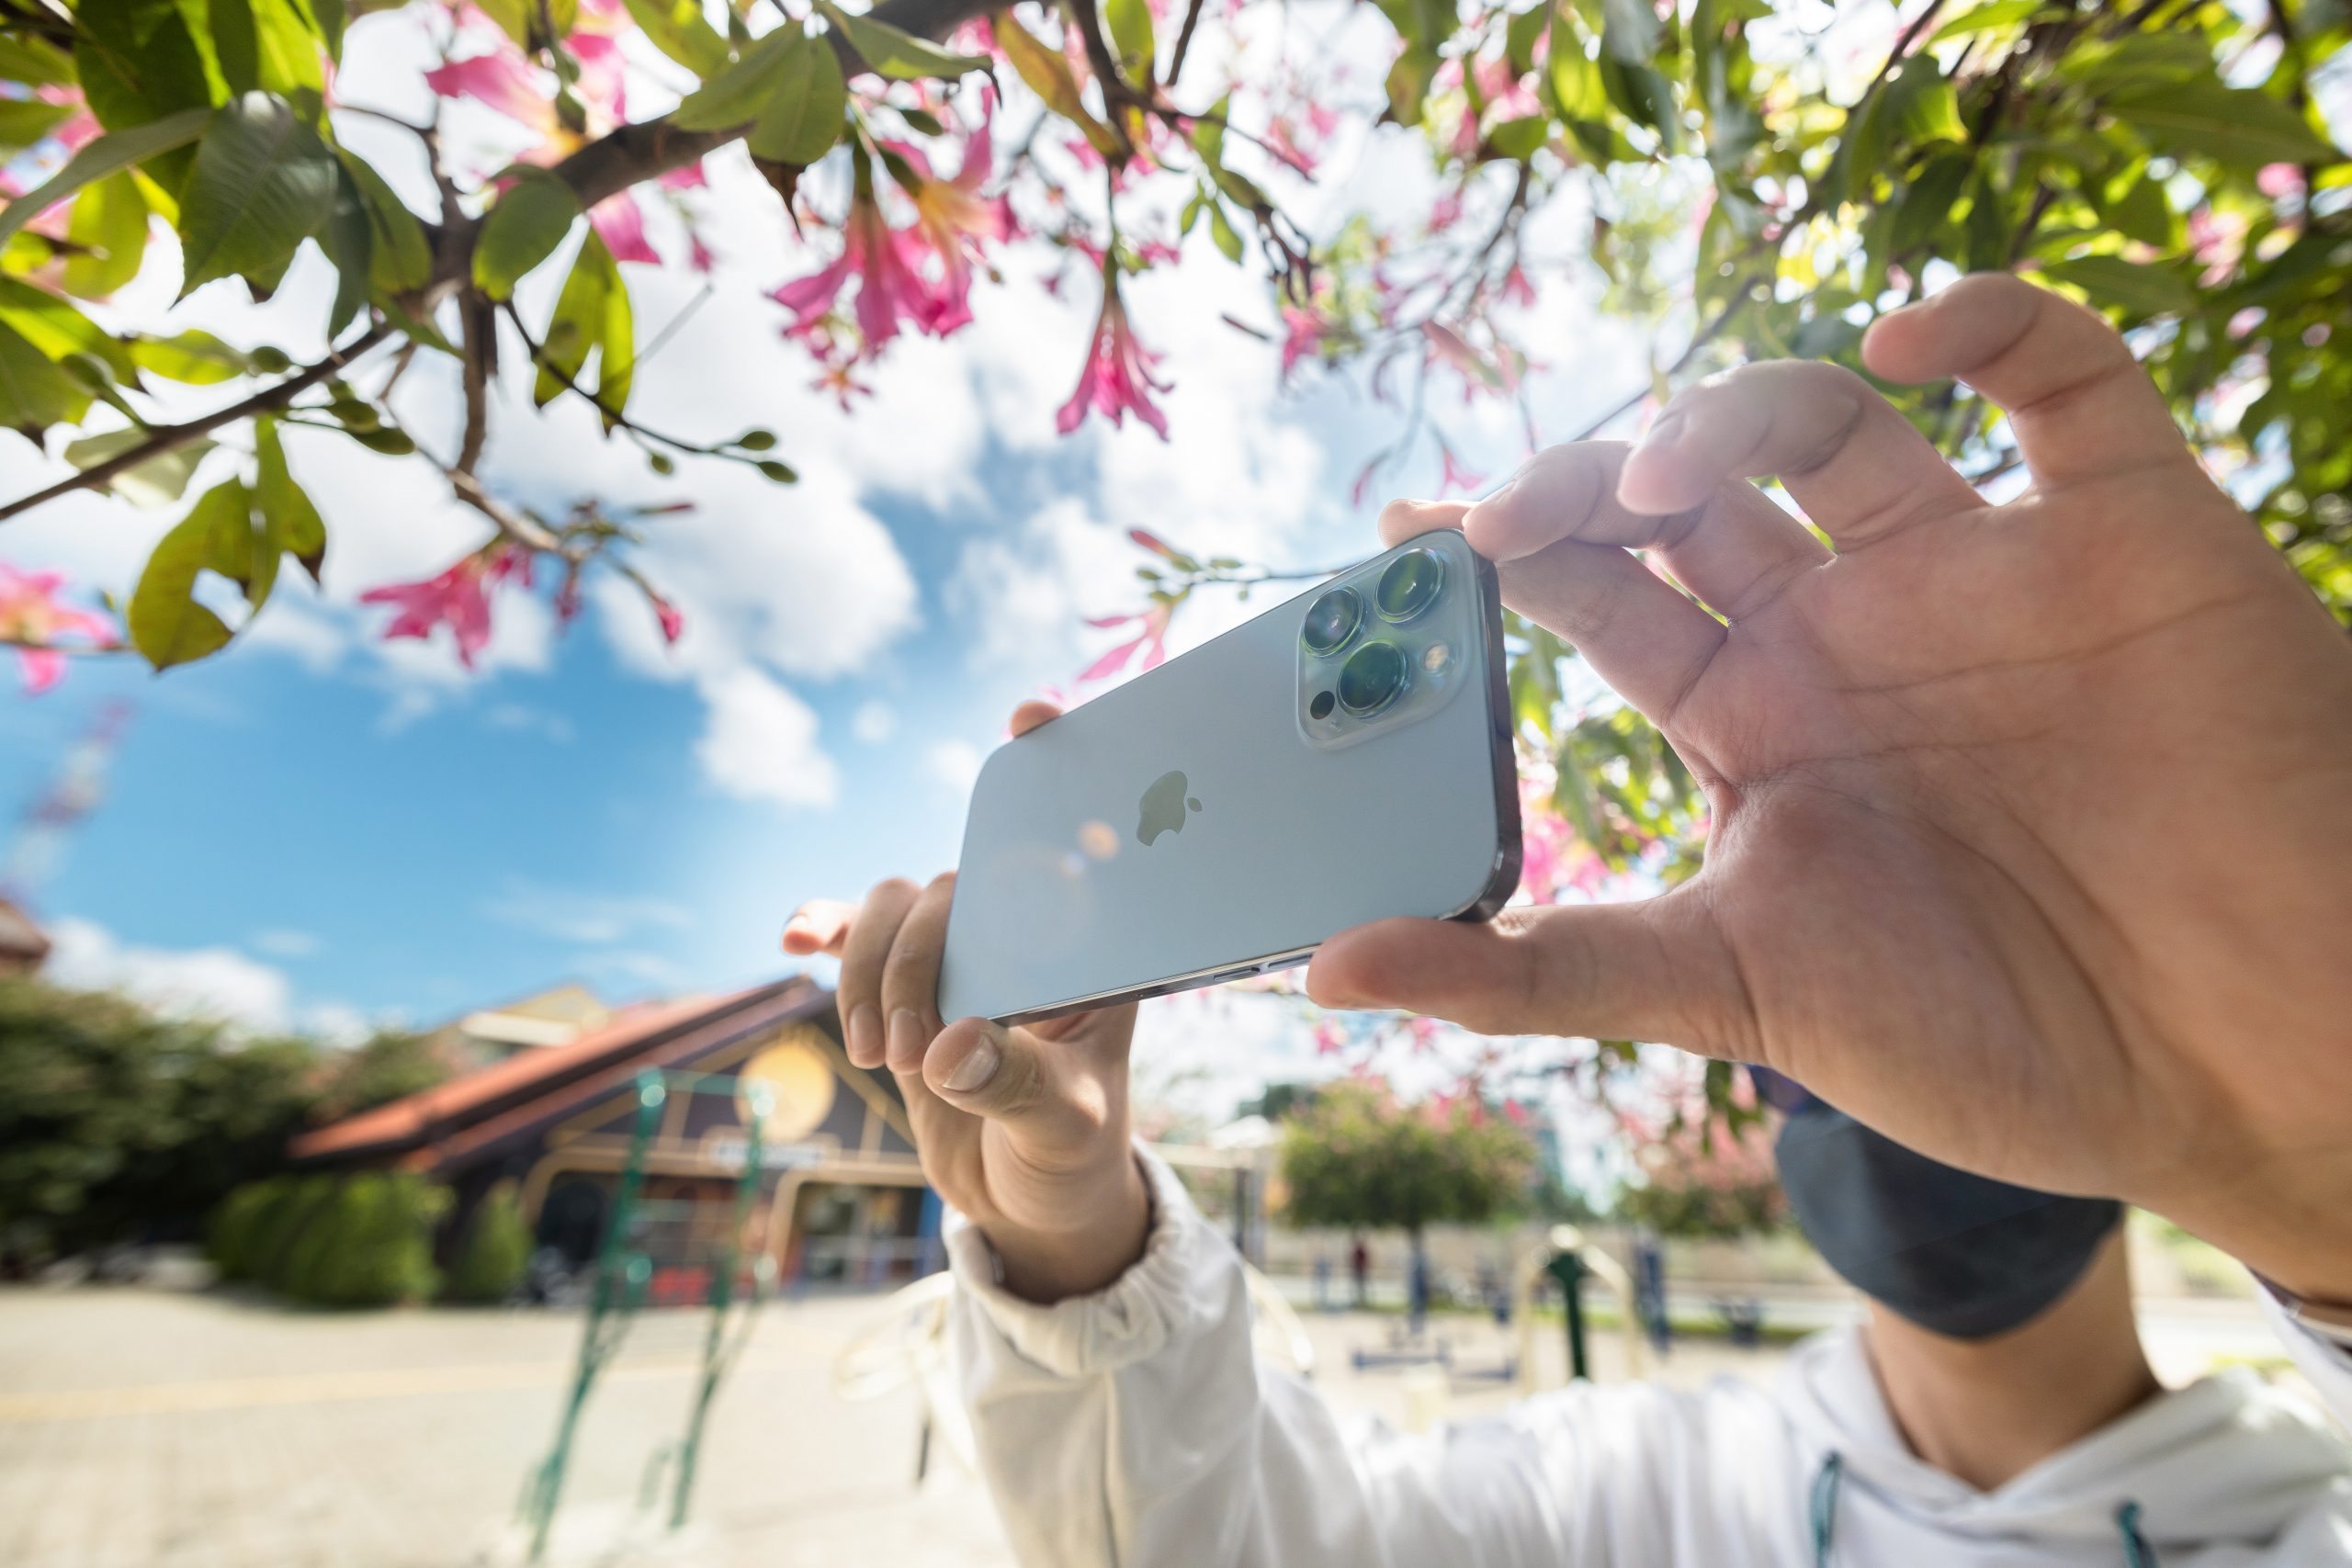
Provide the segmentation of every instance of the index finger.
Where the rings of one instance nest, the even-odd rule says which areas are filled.
[[[784,952],[794,956],[831,955],[840,957],[856,909],[854,905],[830,899],[815,899],[803,904],[788,919],[783,934]]]
[[[2045,487],[2154,468],[2197,468],[2162,397],[2120,335],[2098,313],[2007,273],[1963,277],[1935,296],[1882,318],[1865,336],[1862,355],[1873,372],[1893,380],[1916,383],[1952,376],[2004,409],[2030,469]]]

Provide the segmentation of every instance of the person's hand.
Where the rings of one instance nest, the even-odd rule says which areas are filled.
[[[2118,1195],[2165,1213],[2303,1294],[2352,1300],[2352,646],[2244,513],[2203,474],[2125,344],[2095,315],[2012,276],[1974,276],[1875,324],[1862,351],[1874,374],[1903,383],[1955,376],[2007,410],[2034,483],[2018,501],[1989,505],[1859,376],[1826,365],[1766,362],[1714,377],[1675,398],[1635,447],[1589,442],[1542,453],[1504,490],[1473,506],[1396,503],[1381,519],[1387,540],[1453,525],[1500,569],[1505,603],[1561,635],[1663,731],[1707,789],[1712,822],[1704,870],[1665,896],[1634,905],[1510,910],[1489,926],[1397,920],[1356,929],[1323,947],[1308,988],[1326,1006],[1404,1006],[1488,1032],[1634,1037],[1772,1066],[1917,1150],[1983,1173],[2060,1190]],[[1834,551],[1745,480],[1777,474]],[[1629,549],[1650,548],[1720,621],[1649,570]]]
[[[1126,1071],[1136,1009],[1131,1004],[1007,1030],[974,1017],[942,1026],[936,997],[954,879],[949,873],[921,888],[902,879],[880,882],[859,906],[820,900],[803,906],[786,925],[783,946],[795,956],[831,953],[842,962],[836,998],[851,1062],[866,1068],[888,1066],[902,1089],[926,1178],[942,1197],[981,1228],[1000,1257],[1009,1290],[1033,1300],[1051,1301],[1100,1289],[1113,1281],[1141,1256],[1148,1221],[1148,1199],[1131,1148]],[[1015,710],[1010,729],[1017,736],[1057,716],[1052,705],[1034,701]]]

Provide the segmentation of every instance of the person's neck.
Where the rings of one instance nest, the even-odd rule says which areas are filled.
[[[1871,1359],[1891,1413],[1913,1453],[1980,1490],[1993,1490],[2041,1461],[2112,1422],[2163,1391],[2144,1355],[2132,1315],[2129,1278],[2119,1231],[2068,1294],[2029,1324],[2004,1335],[1970,1341],[1931,1333],[1872,1303],[1866,1336]]]

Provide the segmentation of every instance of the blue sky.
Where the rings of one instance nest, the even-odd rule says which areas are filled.
[[[227,655],[156,678],[127,660],[84,660],[46,697],[0,694],[0,812],[28,803],[104,702],[135,704],[101,807],[73,839],[37,906],[62,938],[61,973],[214,1008],[255,1025],[349,1032],[374,1019],[424,1023],[572,976],[616,998],[744,985],[781,972],[776,931],[796,902],[953,863],[968,780],[1013,701],[1069,678],[1119,635],[1080,624],[1137,604],[1127,527],[1144,525],[1191,547],[1295,567],[1367,554],[1377,500],[1435,484],[1429,447],[1353,507],[1349,483],[1402,418],[1343,382],[1280,387],[1275,349],[1220,324],[1221,312],[1271,325],[1265,286],[1197,242],[1182,266],[1140,281],[1130,298],[1140,333],[1166,354],[1171,441],[1091,422],[1073,439],[1053,434],[1094,309],[1090,287],[1052,299],[1026,257],[975,297],[979,321],[950,341],[895,344],[854,418],[817,392],[763,291],[812,267],[747,164],[716,159],[704,204],[723,261],[707,300],[684,267],[628,269],[643,340],[682,310],[685,326],[639,373],[634,414],[706,438],[769,424],[805,480],[787,489],[712,462],[661,480],[561,404],[536,416],[517,387],[503,395],[487,473],[509,499],[557,507],[577,496],[696,502],[693,517],[658,520],[642,564],[686,612],[686,638],[665,649],[642,603],[609,581],[560,637],[543,604],[503,595],[484,668],[467,674],[446,644],[381,643],[382,613],[354,603],[365,588],[432,574],[486,536],[426,468],[297,431],[288,450],[333,531],[325,592],[294,582]],[[1538,229],[1532,248],[1552,286],[1531,331],[1538,417],[1555,434],[1647,381],[1647,344],[1590,313],[1591,283],[1573,268],[1583,217],[1570,201]],[[0,559],[126,592],[146,547],[172,517],[81,494],[0,528]],[[167,313],[177,262],[162,239],[112,319],[203,325],[234,340],[313,352],[325,280],[305,262],[266,311],[218,283]],[[1354,126],[1326,184],[1286,193],[1311,215],[1364,206],[1406,215],[1429,195],[1419,154],[1399,138],[1374,144]],[[344,99],[421,113],[424,38],[404,12],[356,24]],[[1498,478],[1522,450],[1516,412],[1488,406],[1442,414],[1469,465]],[[423,362],[401,391],[403,416],[447,447],[457,409],[451,377]],[[344,127],[421,207],[425,198],[401,143],[358,119]],[[1186,611],[1173,642],[1180,650],[1246,612],[1227,600]],[[11,494],[64,470],[4,434]],[[454,123],[494,152],[504,122],[463,109]],[[544,313],[559,265],[523,290],[525,314]],[[683,256],[681,236],[656,220],[655,243]],[[633,113],[658,107],[659,89],[632,87]]]

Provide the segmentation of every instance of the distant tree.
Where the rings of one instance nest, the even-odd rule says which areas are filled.
[[[435,1087],[456,1076],[458,1066],[426,1035],[386,1029],[345,1053],[329,1054],[312,1114],[321,1122],[339,1120]]]
[[[1615,1217],[1668,1236],[1726,1239],[1781,1229],[1791,1222],[1787,1202],[1777,1178],[1770,1125],[1746,1074],[1714,1072],[1724,1064],[1709,1063],[1700,1075],[1692,1075],[1665,1116],[1645,1122],[1635,1115],[1623,1118],[1641,1179],[1619,1193]]]
[[[1385,1087],[1343,1081],[1325,1088],[1286,1122],[1281,1156],[1289,1218],[1295,1224],[1363,1229],[1402,1228],[1419,1255],[1425,1227],[1438,1223],[1482,1224],[1523,1203],[1536,1154],[1533,1141],[1514,1121],[1489,1113],[1475,1097],[1464,1095],[1413,1105],[1400,1104]]]
[[[1270,1122],[1280,1122],[1313,1104],[1317,1091],[1317,1085],[1295,1082],[1269,1083],[1260,1097],[1240,1106],[1241,1114],[1260,1114]]]
[[[311,1108],[313,1046],[302,1040],[235,1041],[215,1025],[162,1019],[119,997],[60,989],[29,978],[0,981],[0,1237],[12,1256],[25,1262],[145,1236],[192,1234],[198,1222],[229,1190],[268,1172]]]

